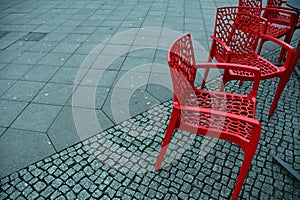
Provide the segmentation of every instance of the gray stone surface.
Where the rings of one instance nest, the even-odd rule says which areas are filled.
[[[27,103],[23,102],[14,101],[0,100],[1,117],[0,118],[0,126],[7,127],[9,127],[11,124],[19,115],[27,105]]]
[[[45,82],[49,81],[50,78],[56,73],[59,68],[57,67],[42,65],[36,65],[30,69],[21,79],[24,80],[32,81]]]
[[[31,102],[34,97],[36,96],[43,87],[45,83],[26,81],[18,81],[4,93],[1,97],[1,99],[12,100],[23,101],[27,102]]]
[[[126,199],[228,199],[231,194],[242,158],[242,154],[236,146],[226,142],[210,140],[178,131],[174,135],[161,171],[154,173],[153,168],[167,124],[171,106],[172,90],[167,62],[167,49],[177,36],[157,29],[168,28],[178,31],[178,36],[182,33],[190,32],[197,46],[196,61],[206,61],[214,26],[215,7],[238,4],[236,0],[213,1],[195,0],[187,2],[182,0],[154,1],[77,1],[73,0],[57,1],[45,1],[29,0],[20,2],[8,1],[0,2],[0,124],[1,162],[0,198],[23,199],[63,199],[67,198]],[[299,105],[299,80],[293,75],[282,96],[274,116],[269,119],[267,115],[275,89],[276,80],[262,81],[259,93],[257,118],[263,123],[263,129],[260,144],[240,196],[246,199],[299,199],[299,189],[291,177],[280,167],[272,162],[272,156],[276,154],[299,171]],[[264,56],[274,62],[279,51],[273,52],[277,47],[267,41],[262,51]],[[234,91],[247,89],[247,83],[243,87],[227,86]],[[292,46],[299,40],[299,32],[295,31]],[[211,150],[201,147],[212,143],[216,146]],[[72,102],[72,93],[76,100]]]
[[[5,67],[5,68],[1,70],[0,77],[0,78],[5,79],[13,79],[15,80],[21,78],[28,70],[32,68],[32,65],[16,64],[10,64]]]
[[[30,130],[35,131],[46,132],[55,119],[62,107],[60,106],[49,105],[43,104],[37,104],[31,103],[33,104],[28,105],[24,111],[20,114],[14,122],[11,127],[16,128]]]
[[[37,103],[41,103],[55,105],[64,105],[70,97],[72,94],[73,87],[70,85],[54,83],[47,83],[45,86],[34,99],[33,102]]]
[[[1,137],[0,144],[1,172],[1,177],[5,176],[8,174],[13,173],[16,169],[20,169],[26,166],[38,161],[46,156],[54,153],[55,152],[49,139],[46,134],[37,132],[22,130],[15,129],[9,128]]]

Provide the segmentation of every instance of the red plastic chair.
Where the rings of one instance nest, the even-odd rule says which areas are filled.
[[[285,1],[279,0],[268,0],[266,4],[266,7],[276,8],[291,11],[289,12],[294,12],[296,17],[295,22],[296,20],[295,25],[291,31],[291,35],[293,35],[293,34],[296,29],[300,29],[300,19],[298,11],[297,10],[281,5],[286,2]],[[282,13],[272,13],[272,15],[268,16],[274,21],[278,20],[278,23],[285,24],[289,24],[292,20],[289,15],[286,15]]]
[[[237,199],[241,188],[256,150],[260,136],[261,128],[260,122],[254,119],[256,106],[256,96],[259,85],[260,75],[260,70],[252,67],[226,63],[195,63],[194,52],[190,34],[185,34],[174,41],[169,50],[168,55],[168,60],[174,92],[174,100],[172,112],[155,168],[156,170],[160,169],[162,162],[172,135],[173,131],[177,129],[188,131],[195,134],[204,135],[221,139],[236,143],[244,152],[244,158],[233,193],[232,199]],[[197,68],[213,68],[243,71],[254,75],[254,83],[250,94],[236,94],[203,90],[197,89],[194,84]]]
[[[240,7],[223,7],[217,9],[215,29],[214,32],[212,45],[211,45],[209,61],[210,61],[215,57],[218,62],[227,62],[251,66],[255,67],[261,70],[261,80],[277,77],[280,78],[276,93],[269,112],[269,116],[272,116],[276,107],[281,94],[290,76],[289,72],[294,69],[290,62],[293,55],[294,48],[282,41],[261,33],[261,32],[265,32],[266,20],[263,18],[256,15],[249,16],[248,20],[244,20],[239,17],[241,13],[248,9],[246,6],[242,11]],[[283,66],[278,67],[260,56],[255,51],[259,39],[264,39],[275,43],[288,51],[287,57]],[[229,80],[253,81],[253,75],[235,70],[225,70],[224,73],[223,80],[224,86]],[[203,77],[202,86],[203,89],[206,79],[210,69],[206,69]]]
[[[295,29],[296,23],[298,17],[297,12],[286,9],[282,9],[278,7],[271,7],[269,6],[263,9],[262,0],[239,0],[239,6],[253,7],[257,8],[261,10],[260,15],[268,20],[268,22],[267,29],[263,33],[269,36],[277,38],[281,38],[281,37],[285,36],[284,41],[285,42],[289,44],[292,38]],[[259,46],[257,50],[258,54],[260,54],[263,44],[268,40],[262,37]],[[285,49],[283,48],[278,59],[278,63],[281,63],[286,53]],[[285,17],[285,21],[277,17],[280,16]]]

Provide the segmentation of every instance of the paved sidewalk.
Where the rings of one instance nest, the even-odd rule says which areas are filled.
[[[142,1],[138,0],[116,1],[47,1],[29,0],[25,1],[0,1],[0,167],[1,189],[0,198],[31,199],[38,197],[47,199],[66,198],[97,198],[106,199],[117,198],[130,199],[134,198],[229,199],[242,158],[242,154],[235,145],[224,142],[191,135],[187,133],[176,133],[169,150],[170,158],[165,160],[162,171],[154,172],[153,168],[168,120],[171,104],[172,93],[166,59],[166,51],[173,40],[182,33],[191,32],[197,51],[197,61],[205,61],[211,40],[209,38],[214,26],[215,8],[220,6],[237,4],[235,0],[211,1],[198,0],[188,1],[173,0],[163,1]],[[298,171],[300,170],[299,131],[300,112],[299,107],[299,79],[293,74],[282,96],[274,116],[268,120],[267,115],[278,80],[262,81],[259,93],[257,118],[262,121],[263,129],[261,140],[250,171],[241,192],[242,198],[269,199],[300,199],[299,184],[279,166],[272,163],[272,156],[278,155]],[[270,59],[275,59],[274,47],[266,42],[263,54]],[[227,87],[235,91],[247,88],[247,84],[240,88],[233,87],[233,83]],[[300,33],[296,31],[293,46],[300,37]],[[210,81],[212,87],[217,79]]]
[[[226,0],[218,3],[197,0],[189,3],[175,0],[167,1],[79,1],[75,0],[59,1],[50,1],[28,0],[26,1],[0,1],[0,28],[0,126],[0,178],[54,153],[58,152],[152,107],[172,98],[171,86],[166,57],[166,51],[173,40],[182,33],[191,32],[194,40],[207,51],[210,43],[209,36],[212,32],[216,6],[232,4]],[[205,61],[208,53],[202,50],[200,55]],[[91,127],[84,126],[91,123],[98,124]],[[77,112],[80,116],[78,120],[74,119]],[[91,115],[96,116],[91,119]]]

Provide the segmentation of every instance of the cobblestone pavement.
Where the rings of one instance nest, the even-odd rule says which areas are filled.
[[[123,119],[121,123],[114,121],[110,103],[113,95],[111,90],[122,77],[135,66],[151,63],[166,64],[166,52],[159,49],[137,49],[119,57],[109,64],[109,70],[93,67],[89,68],[75,92],[73,85],[82,62],[94,66],[86,58],[94,47],[105,39],[133,28],[159,27],[171,29],[180,32],[191,32],[193,38],[208,50],[210,42],[208,35],[212,33],[215,7],[235,4],[236,1],[181,1],[177,0],[159,1],[140,1],[136,0],[120,1],[48,1],[28,0],[26,1],[0,1],[0,110],[6,117],[0,119],[0,199],[206,199],[229,199],[243,158],[241,150],[234,144],[178,131],[174,134],[161,170],[154,172],[154,167],[168,121],[172,103],[172,93],[164,87],[148,84],[135,92],[129,106],[131,119]],[[240,194],[241,199],[300,199],[300,185],[281,167],[273,161],[273,156],[277,155],[293,167],[296,171],[300,172],[300,135],[299,78],[293,73],[278,103],[277,109],[271,119],[267,116],[278,80],[274,79],[261,82],[258,95],[257,117],[262,123],[262,133],[258,148]],[[84,112],[94,109],[104,132],[96,128],[82,137],[77,135],[78,130],[73,120],[74,108]],[[151,78],[161,80],[169,76],[166,69],[158,69],[152,64],[148,71],[134,70],[134,76],[151,82]],[[173,39],[160,36],[157,42],[157,35],[143,37],[139,42],[137,33],[129,47],[141,45],[148,47],[154,41],[167,47]],[[88,91],[96,88],[96,107],[90,106],[89,102],[72,102],[72,96],[79,90]],[[95,60],[102,56],[109,59],[115,56],[115,50],[110,47],[125,48],[127,40],[117,41],[112,38],[107,49],[99,55],[93,54]],[[263,55],[274,62],[279,51],[266,42]],[[230,82],[225,89],[236,92],[248,90],[249,82],[238,88],[236,82]],[[103,73],[104,79],[95,84],[90,77]],[[210,81],[208,87],[216,88],[219,78]],[[297,32],[293,45],[299,40],[299,32]],[[128,85],[124,84],[122,89],[129,92]],[[154,76],[164,74],[160,79]]]

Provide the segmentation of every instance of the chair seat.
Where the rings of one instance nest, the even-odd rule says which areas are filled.
[[[279,71],[280,73],[280,68],[276,67],[275,65],[263,58],[259,56],[256,53],[252,52],[254,53],[240,54],[236,54],[232,55],[231,60],[232,63],[240,64],[245,65],[256,67],[258,67],[261,71],[261,78],[268,78],[273,76],[274,75],[278,74]],[[235,70],[231,70],[229,71],[231,75],[235,75],[247,77],[253,77],[253,74],[249,73],[242,72]]]
[[[281,14],[277,15],[276,16],[275,20],[283,22],[287,24],[289,24],[291,20],[290,16],[284,15],[279,15]],[[299,28],[300,26],[300,19],[299,17],[296,25],[296,28]]]
[[[285,35],[289,32],[290,28],[288,27],[282,27],[272,24],[270,24],[267,26],[266,35],[277,38],[281,37]]]
[[[235,94],[220,92],[213,92],[201,91],[197,90],[195,95],[191,95],[189,99],[187,100],[186,105],[189,106],[201,108],[205,108],[234,114],[251,118],[255,118],[255,101],[249,98],[245,95]],[[233,119],[227,116],[223,117],[215,114],[207,113],[202,113],[198,111],[181,110],[181,122],[186,125],[200,128],[205,129],[211,129],[217,131],[221,131],[226,132],[233,135],[238,135],[238,136],[248,140],[251,139],[252,125],[244,121],[240,120]]]

